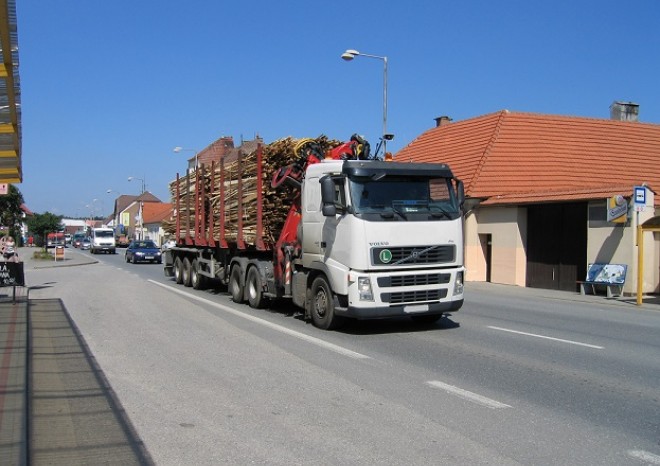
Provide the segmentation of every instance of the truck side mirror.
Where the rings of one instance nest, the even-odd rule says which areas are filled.
[[[332,178],[328,176],[326,176],[320,179],[321,186],[321,190],[322,212],[323,216],[329,217],[336,216],[337,210],[335,203],[335,184]]]
[[[458,201],[460,207],[463,208],[464,202],[465,202],[465,198],[464,185],[462,181],[457,179],[456,182],[456,187],[457,191]]]

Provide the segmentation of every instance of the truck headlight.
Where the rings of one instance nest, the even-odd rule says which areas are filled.
[[[358,277],[358,292],[360,301],[373,301],[373,293],[370,278],[368,277]]]
[[[453,294],[456,295],[463,294],[464,290],[463,273],[464,272],[457,272],[454,286],[454,290]]]

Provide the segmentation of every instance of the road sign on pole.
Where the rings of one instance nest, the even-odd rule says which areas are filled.
[[[643,211],[646,204],[646,187],[642,186],[634,186],[634,194],[633,198],[635,211],[639,212]]]

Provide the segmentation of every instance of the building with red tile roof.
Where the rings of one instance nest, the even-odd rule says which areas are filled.
[[[467,200],[466,231],[466,254],[467,280],[488,281],[526,286],[576,290],[578,280],[584,280],[588,263],[602,262],[627,264],[629,272],[624,290],[631,293],[636,287],[634,272],[636,265],[635,226],[653,216],[660,205],[660,197],[654,196],[654,189],[660,189],[660,125],[638,122],[502,111],[456,122],[441,117],[436,127],[425,132],[396,154],[395,161],[448,163],[456,177],[464,181]],[[645,260],[644,292],[658,292],[659,241],[651,239],[644,250],[649,252],[649,259]],[[620,195],[629,202],[628,216],[621,219],[624,223],[607,222],[608,199]],[[632,197],[635,186],[645,186],[646,206],[638,215],[634,210]]]
[[[142,210],[142,218],[145,231],[144,239],[153,239],[158,245],[163,244],[165,235],[162,225],[162,221],[171,221],[173,216],[173,204],[160,202],[158,203],[144,203]]]

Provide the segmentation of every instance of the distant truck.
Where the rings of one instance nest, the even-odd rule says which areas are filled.
[[[313,140],[292,141],[280,140],[234,160],[223,160],[206,172],[203,165],[171,184],[176,224],[173,233],[177,245],[164,251],[165,275],[174,277],[176,283],[199,289],[215,281],[227,286],[233,301],[259,308],[274,300],[288,297],[315,326],[324,329],[337,328],[346,318],[373,319],[407,316],[420,323],[434,322],[447,313],[458,311],[463,303],[464,258],[463,243],[463,186],[446,164],[401,163],[370,159],[367,141],[355,136],[349,141],[329,149]],[[284,223],[270,229],[269,224],[280,219]],[[281,215],[277,209],[288,209],[288,214]],[[210,179],[208,183],[196,183],[203,178]]]
[[[53,232],[47,234],[47,238],[46,245],[47,248],[52,248],[60,246],[65,246],[65,236],[63,232]]]
[[[102,252],[113,254],[116,254],[116,246],[114,230],[110,228],[93,228],[91,234],[91,239],[90,251],[93,255]]]

